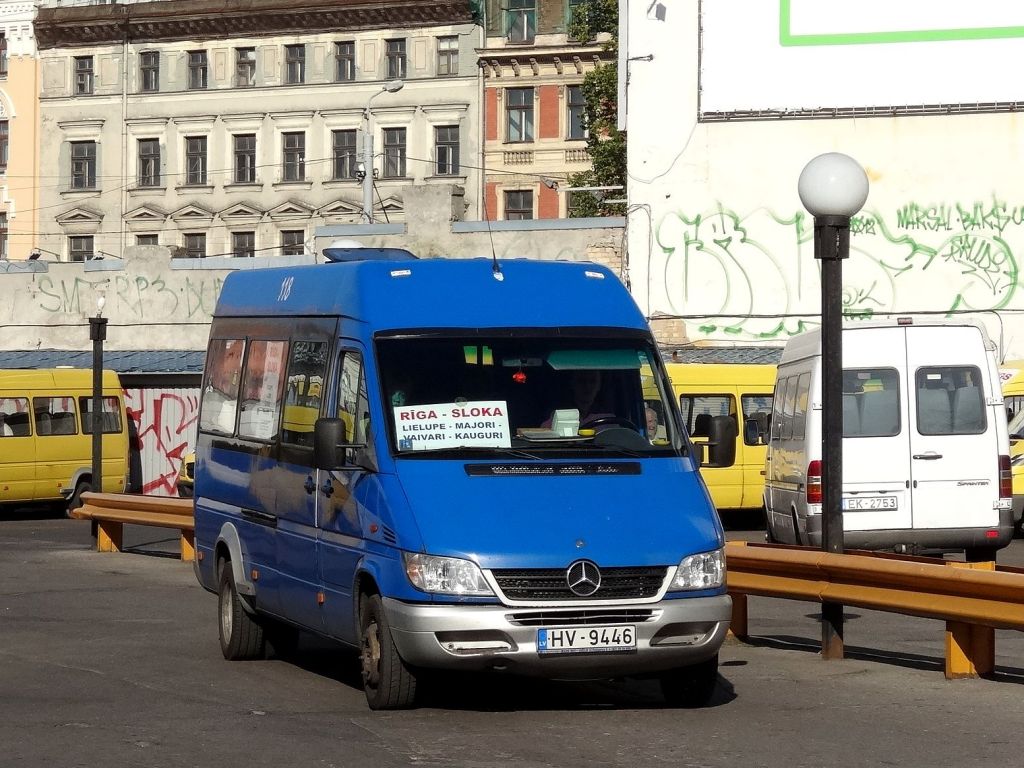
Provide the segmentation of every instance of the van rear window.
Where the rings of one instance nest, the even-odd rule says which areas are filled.
[[[102,433],[120,433],[122,429],[119,400],[115,397],[102,397],[102,413],[101,417]],[[79,405],[82,416],[82,433],[87,434],[92,434],[92,407],[93,403],[91,397],[79,397]]]
[[[843,369],[843,434],[844,438],[893,436],[901,433],[899,377],[895,369],[884,368],[880,369]]]
[[[984,395],[980,370],[973,366],[935,366],[921,368],[916,372],[917,428],[921,435],[951,435],[983,433],[987,427]]]

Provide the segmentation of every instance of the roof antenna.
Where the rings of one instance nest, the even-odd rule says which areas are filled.
[[[489,216],[487,209],[487,193],[485,187],[483,198],[483,210],[492,252],[492,273],[495,280],[504,281],[504,276],[501,270],[500,265],[497,259],[493,239]]]

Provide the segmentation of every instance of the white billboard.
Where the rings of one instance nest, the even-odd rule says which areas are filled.
[[[887,0],[701,0],[700,111],[702,117],[765,113],[770,115],[843,111],[913,111],[969,104],[972,110],[1006,108],[1012,102],[1024,102],[1024,80],[1019,73],[1024,54],[1024,3],[997,0]]]

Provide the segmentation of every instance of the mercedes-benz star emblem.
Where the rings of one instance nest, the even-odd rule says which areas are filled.
[[[599,568],[594,562],[587,560],[577,560],[568,567],[566,574],[567,585],[574,594],[581,597],[588,597],[594,595],[598,590],[601,584],[601,574]]]

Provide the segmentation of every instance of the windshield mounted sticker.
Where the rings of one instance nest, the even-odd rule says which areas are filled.
[[[400,451],[411,451],[466,447],[511,447],[507,402],[503,401],[470,401],[462,402],[393,407],[393,411],[398,447]]]

